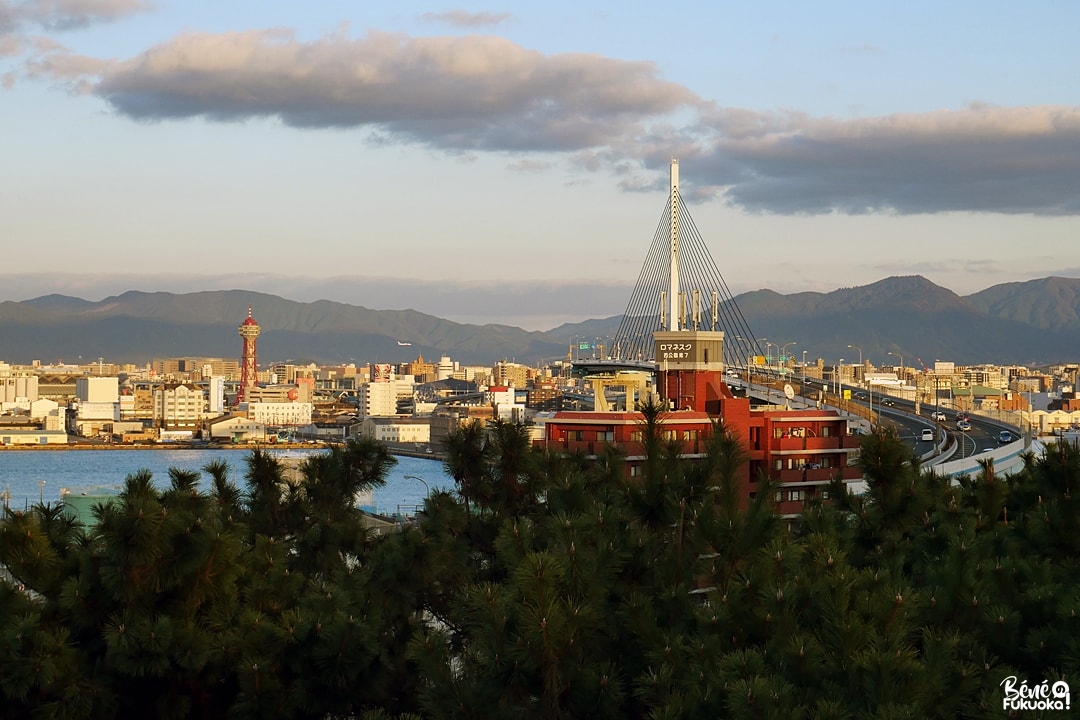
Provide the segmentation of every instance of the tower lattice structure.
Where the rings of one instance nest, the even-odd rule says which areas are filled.
[[[252,309],[249,305],[247,318],[238,327],[238,333],[243,340],[243,346],[241,364],[241,381],[237,396],[237,403],[243,402],[247,394],[247,389],[257,386],[257,364],[256,341],[261,332],[261,328],[252,316]]]

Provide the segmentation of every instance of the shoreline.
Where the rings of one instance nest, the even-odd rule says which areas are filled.
[[[300,450],[319,451],[340,443],[319,442],[314,444],[308,443],[231,444],[227,445],[179,443],[130,444],[112,443],[93,444],[83,443],[37,445],[33,444],[0,445],[0,454],[10,451],[15,452],[104,451],[169,451],[186,450],[195,451],[218,450],[240,451],[267,450]],[[398,447],[387,444],[390,455],[444,462],[445,458],[441,452],[418,451],[412,448]]]
[[[319,443],[315,445],[304,443],[282,443],[219,445],[211,444],[171,443],[136,444],[107,443],[97,444],[77,443],[63,444],[56,443],[43,445],[27,444],[0,445],[0,452],[11,451],[65,451],[72,450],[81,451],[104,450],[128,451],[133,450],[241,450],[248,451],[256,449],[306,449],[317,450],[327,447],[329,443]]]

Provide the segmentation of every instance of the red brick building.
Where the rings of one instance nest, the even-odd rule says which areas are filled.
[[[858,436],[849,434],[847,421],[834,410],[790,410],[773,407],[752,411],[749,399],[736,397],[724,381],[722,371],[722,332],[681,331],[674,333],[655,333],[657,364],[655,391],[671,410],[663,415],[661,424],[666,438],[682,441],[684,458],[702,457],[717,418],[741,440],[748,458],[742,477],[747,500],[755,495],[759,477],[764,475],[780,483],[772,498],[781,514],[799,513],[808,500],[824,496],[828,482],[837,475],[846,481],[858,481],[862,475],[853,464],[860,442]],[[548,448],[594,455],[602,453],[605,445],[614,444],[626,451],[629,474],[636,477],[642,462],[642,413],[617,411],[609,412],[558,412],[545,423],[544,442]]]

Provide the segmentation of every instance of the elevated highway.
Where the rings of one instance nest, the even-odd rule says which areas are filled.
[[[839,395],[826,383],[810,379],[803,381],[796,377],[789,377],[784,380],[765,375],[754,375],[750,384],[742,377],[728,376],[724,378],[730,386],[743,388],[749,397],[758,399],[764,404],[788,406],[793,409],[823,407],[836,409],[849,420],[849,426],[860,432],[869,432],[873,424],[886,424],[917,452],[926,466],[932,467],[937,474],[954,478],[964,475],[975,475],[982,470],[981,462],[992,459],[995,472],[1004,474],[1018,470],[1023,464],[1022,453],[1030,447],[1031,441],[1019,428],[1002,421],[973,414],[968,415],[971,428],[968,432],[957,430],[958,411],[923,405],[916,414],[914,403],[888,395],[872,394],[863,387],[841,386]],[[922,429],[933,429],[935,440],[921,441]],[[999,441],[1000,433],[1007,430],[1015,440],[1004,444]],[[785,383],[791,385],[795,394],[789,401],[782,390]],[[934,411],[944,412],[946,420],[941,423],[930,417]],[[851,391],[852,399],[843,399],[843,390]]]

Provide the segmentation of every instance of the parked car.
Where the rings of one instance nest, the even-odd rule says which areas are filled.
[[[940,411],[934,411],[931,415],[932,419],[939,422],[946,422],[946,417],[944,413]]]

